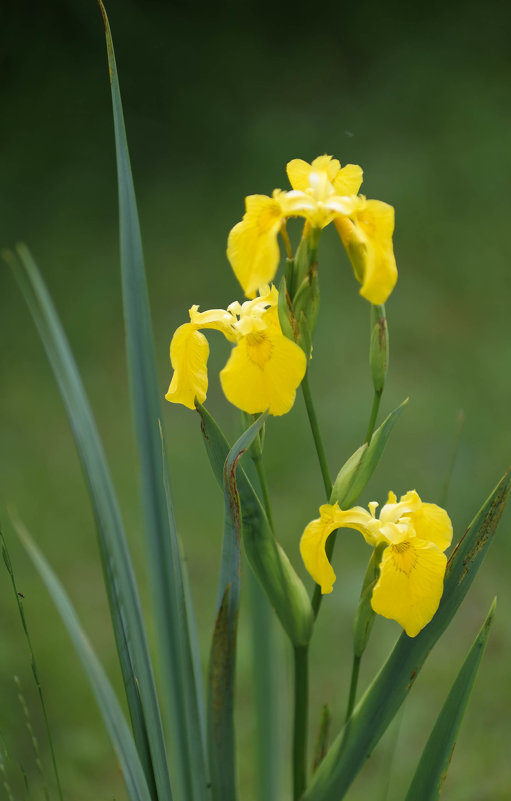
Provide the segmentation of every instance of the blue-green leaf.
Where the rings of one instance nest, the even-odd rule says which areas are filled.
[[[194,677],[187,668],[190,653],[189,618],[181,615],[184,604],[180,554],[170,496],[166,497],[163,479],[163,461],[159,426],[161,411],[140,228],[126,135],[114,50],[108,21],[103,5],[99,0],[105,24],[112,97],[118,177],[122,283],[127,355],[135,433],[140,458],[142,496],[157,639],[162,665],[161,673],[170,731],[172,776],[177,796],[184,801],[204,801],[208,795],[205,756],[202,752],[200,725],[201,711],[196,708],[198,701]]]
[[[308,643],[312,632],[313,622],[312,608],[305,587],[294,570],[286,554],[277,541],[271,530],[264,510],[249,480],[240,466],[238,473],[238,487],[243,525],[242,532],[244,548],[251,566],[261,584],[283,627],[294,645],[300,646]],[[201,427],[207,452],[215,477],[222,484],[223,464],[229,450],[227,440],[207,410],[201,404],[196,404],[201,418]]]
[[[455,745],[457,736],[479,667],[486,645],[495,612],[496,599],[494,599],[488,615],[471,648],[454,683],[428,740],[407,795],[405,801],[436,801],[440,796]]]
[[[57,314],[42,278],[27,248],[21,244],[18,248],[20,261],[11,254],[5,254],[30,310],[54,372],[66,409],[87,483],[96,518],[99,545],[107,592],[122,672],[136,744],[152,793],[156,796],[155,781],[159,794],[158,801],[171,798],[165,745],[152,667],[136,581],[118,503],[102,446],[82,382]]]
[[[228,454],[223,472],[225,518],[221,565],[217,601],[217,614],[210,656],[208,683],[208,739],[213,797],[214,801],[236,801],[236,791],[234,725],[233,716],[236,642],[240,587],[240,543],[242,522],[236,476],[238,462],[257,435],[266,420],[267,413],[263,413],[238,440]]]

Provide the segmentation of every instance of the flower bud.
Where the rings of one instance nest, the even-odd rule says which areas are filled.
[[[383,390],[388,366],[389,354],[389,344],[388,329],[384,305],[371,305],[371,324],[370,355],[369,359],[372,378],[375,392],[381,394]]]

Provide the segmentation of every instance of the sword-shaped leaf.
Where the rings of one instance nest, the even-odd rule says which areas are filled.
[[[211,772],[212,793],[214,801],[236,801],[236,791],[234,725],[234,692],[236,643],[240,588],[240,543],[242,522],[236,476],[238,462],[257,435],[266,419],[268,413],[264,413],[240,437],[228,454],[223,471],[224,499],[225,512],[221,564],[217,600],[217,613],[210,655],[208,682],[208,742]]]
[[[413,779],[405,801],[436,801],[440,796],[455,745],[457,736],[485,648],[495,612],[496,600],[495,598],[487,617],[472,646],[453,685],[429,738]]]
[[[18,246],[19,261],[13,254],[5,254],[29,308],[50,362],[65,406],[88,487],[95,514],[100,552],[116,642],[136,744],[152,794],[156,797],[155,781],[159,792],[158,801],[172,798],[171,794],[165,745],[152,667],[136,581],[119,507],[102,445],[77,367],[50,296],[35,263],[26,247]]]
[[[140,459],[142,499],[144,512],[150,575],[158,643],[162,666],[161,674],[170,732],[172,774],[179,799],[204,801],[208,795],[205,755],[202,751],[199,721],[203,713],[197,708],[198,700],[193,673],[186,668],[190,663],[190,638],[188,629],[192,618],[182,616],[184,590],[179,548],[170,497],[165,497],[160,423],[161,413],[148,295],[138,214],[125,128],[115,56],[109,24],[103,4],[99,1],[105,25],[113,109],[118,178],[122,283],[127,355],[135,432]]]
[[[242,534],[245,551],[252,568],[265,591],[283,627],[294,645],[298,646],[307,644],[311,636],[313,624],[312,606],[304,586],[291,564],[287,556],[273,535],[264,510],[249,480],[240,466],[237,480],[243,525]],[[223,465],[229,449],[227,440],[211,416],[202,405],[196,403],[201,419],[201,426],[207,453],[215,476],[221,485]]]

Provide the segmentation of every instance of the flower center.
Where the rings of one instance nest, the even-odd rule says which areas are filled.
[[[270,358],[273,350],[273,345],[265,333],[259,332],[254,332],[247,335],[247,354],[249,359],[263,369]]]
[[[416,551],[408,540],[394,545],[389,546],[391,550],[392,558],[396,569],[408,575],[411,573],[415,566],[417,559]]]

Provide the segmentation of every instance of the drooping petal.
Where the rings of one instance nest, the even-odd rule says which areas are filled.
[[[168,401],[182,404],[191,409],[195,408],[195,397],[202,404],[206,398],[208,385],[207,368],[207,362],[209,354],[209,346],[205,337],[190,323],[185,323],[175,331],[170,346],[170,358],[174,373],[167,393],[165,397]]]
[[[430,622],[438,607],[443,591],[443,582],[447,560],[445,556],[433,543],[414,538],[396,545],[390,545],[385,549],[380,566],[380,576],[373,591],[371,603],[373,610],[378,614],[398,622],[404,629],[409,637],[414,637]]]
[[[247,297],[254,298],[259,287],[272,281],[278,268],[280,254],[277,238],[283,219],[283,212],[277,194],[273,197],[261,195],[253,195],[246,198],[246,212],[241,222],[234,226],[228,237],[227,256],[235,274]]]
[[[338,507],[325,504],[320,509],[320,518],[311,521],[306,527],[302,535],[300,543],[300,551],[305,567],[315,581],[321,588],[322,595],[332,593],[333,585],[336,580],[336,575],[325,553],[326,542],[331,533],[338,527],[335,518],[335,512]]]
[[[393,250],[392,237],[394,226],[394,207],[380,201],[361,199],[359,206],[348,217],[338,216],[334,222],[351,262],[357,279],[361,284],[360,294],[374,305],[381,305],[387,300],[397,280],[397,269]]]
[[[325,551],[325,546],[329,535],[337,528],[352,528],[362,533],[367,542],[372,545],[376,544],[370,529],[374,519],[363,507],[356,507],[346,510],[341,510],[337,503],[333,505],[325,504],[320,507],[320,518],[313,521],[307,525],[303,533],[300,544],[300,551],[306,568],[321,589],[323,595],[331,592],[336,579],[334,571],[327,558]]]
[[[278,416],[288,412],[294,403],[296,391],[303,378],[306,368],[306,358],[301,348],[272,327],[268,327],[265,331],[255,331],[244,336],[233,350],[227,363],[220,374],[221,385],[228,400],[234,405],[250,414],[262,412],[268,409],[270,414]]]
[[[446,511],[435,504],[429,503],[422,503],[420,508],[416,511],[410,514],[410,519],[416,533],[417,537],[434,544],[442,551],[446,550],[452,542],[453,530],[452,523]]]

